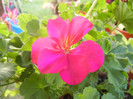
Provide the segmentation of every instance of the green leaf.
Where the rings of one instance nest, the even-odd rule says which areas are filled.
[[[105,9],[107,4],[108,3],[104,0],[105,1],[101,0],[98,0],[97,4],[98,2],[97,7],[99,9]],[[101,7],[101,5],[102,5],[102,6]]]
[[[0,23],[0,34],[7,36],[9,35],[9,32],[7,27],[6,24],[5,24],[1,22]]]
[[[32,74],[33,72],[34,74],[35,70],[32,65],[29,65],[22,73],[20,77],[20,80],[23,81],[25,80],[23,79],[29,78]]]
[[[115,37],[116,41],[121,42],[122,40],[122,35],[120,34],[116,34]]]
[[[105,54],[106,54],[111,50],[112,46],[110,41],[106,39],[105,39],[101,41],[103,42],[102,43],[101,46]]]
[[[133,54],[133,48],[130,43],[128,46],[127,44],[128,49],[128,52],[132,52]]]
[[[103,22],[107,20],[108,16],[109,15],[105,12],[101,12],[100,10],[100,14],[99,12],[97,18],[102,21],[103,21]]]
[[[27,31],[30,35],[37,36],[38,34],[37,33],[40,28],[39,21],[34,19],[30,21],[29,21],[26,26],[27,30]]]
[[[86,2],[83,8],[83,11],[88,12],[88,8],[89,10],[92,4],[92,1],[90,0]]]
[[[108,94],[104,94],[102,97],[102,99],[117,99],[115,96],[110,93],[106,93]]]
[[[130,63],[128,57],[127,56],[125,57],[116,57],[119,62],[123,68],[125,68],[130,65]]]
[[[45,99],[48,99],[48,94],[45,89],[45,87],[47,87],[48,86],[45,79],[44,75],[40,74],[33,73],[35,74],[32,74],[30,78],[25,79],[21,86],[20,87],[20,94],[24,96],[25,98],[26,99],[43,99],[45,96]]]
[[[96,40],[96,39],[90,35],[88,34],[87,34],[83,37],[87,40],[97,41]]]
[[[133,4],[132,0],[128,0],[128,2],[126,2],[128,5],[128,7],[131,8],[129,9],[133,11],[133,6],[132,2]]]
[[[98,31],[92,30],[91,30],[83,37],[87,40],[91,40],[96,41],[98,36]]]
[[[133,53],[130,52],[126,53],[120,54],[115,57],[120,58],[126,58],[126,56],[129,60],[130,64],[133,64]]]
[[[69,18],[70,21],[74,16],[75,16],[73,11],[72,10],[69,10],[62,12],[60,16],[65,20]]]
[[[37,32],[40,37],[47,37],[48,36],[47,32],[47,28],[42,24],[41,23],[40,28],[38,31],[39,32]]]
[[[94,26],[97,30],[98,31],[104,31],[105,29],[103,22],[100,20],[93,20],[92,22]]]
[[[127,4],[122,2],[119,2],[119,5],[115,8],[115,12],[114,13],[118,21],[119,19],[119,22],[123,22],[127,17],[128,19],[127,15],[128,17],[130,10],[128,8]]]
[[[133,33],[133,27],[132,29],[133,25],[133,12],[131,11],[130,10],[127,5],[126,3],[122,2],[121,1],[117,7],[116,6],[115,13],[114,12],[115,16],[119,23],[122,23],[126,28],[129,33]]]
[[[125,78],[125,77],[122,72],[123,71],[124,71],[117,60],[115,58],[114,54],[109,54],[111,55],[108,55],[104,58],[106,59],[102,67],[106,70],[108,74],[108,78],[109,82],[113,84],[113,85],[118,87],[124,82]]]
[[[45,99],[48,99],[48,94],[45,90],[41,89],[39,91],[32,95],[30,99],[43,99],[45,96]],[[29,99],[29,98],[28,97],[28,99]]]
[[[95,87],[97,84],[98,80],[98,76],[97,72],[92,73],[88,74],[88,75],[79,85],[78,83],[78,88],[79,90],[83,90],[85,87],[91,85],[89,86]]]
[[[98,31],[92,30],[91,30],[87,33],[96,39],[98,36]]]
[[[6,51],[7,49],[7,43],[5,39],[1,37],[0,38],[0,51]]]
[[[100,94],[98,93],[97,89],[90,86],[88,87],[86,87],[83,92],[83,94],[79,93],[80,94],[75,94],[74,97],[74,99],[99,99],[100,98]]]
[[[104,92],[106,91],[110,93],[116,97],[118,98],[116,99],[123,99],[124,95],[124,92],[118,87],[111,84],[107,81],[104,82],[97,85],[97,88]],[[123,85],[122,83],[121,85]],[[126,80],[125,79],[125,81],[126,81]],[[126,85],[127,85],[127,84],[126,83]],[[126,88],[127,88],[127,87],[126,86]],[[124,90],[125,90],[125,89],[124,88]]]
[[[8,78],[12,77],[12,76],[15,72],[16,71],[15,64],[9,63],[0,63],[0,81]]]
[[[109,35],[104,31],[100,31],[102,32],[97,31],[98,36],[97,39],[107,38]],[[112,41],[112,38],[111,39]]]
[[[23,44],[23,42],[22,42],[20,37],[18,36],[16,36],[10,39],[12,40],[9,41],[9,45],[13,45],[14,47],[21,48]]]
[[[32,37],[28,40],[27,41],[23,47],[22,48],[23,51],[31,51],[32,45],[34,42],[35,41],[39,38],[37,37]]]
[[[118,44],[116,45],[111,49],[110,53],[119,54],[123,53],[127,53],[128,52],[128,48],[122,44]]]
[[[31,56],[31,52],[27,51],[25,51],[21,54],[23,55],[18,55],[16,58],[15,62],[20,66],[22,67],[26,67],[29,66],[29,65],[31,61],[31,57],[29,56]]]
[[[27,64],[28,63],[31,61],[31,52],[29,51],[25,51],[23,52],[21,58],[22,56],[23,63]]]
[[[124,46],[124,44],[118,44],[114,45],[115,46],[111,49],[110,53],[114,53],[116,57],[116,58],[119,62],[123,68],[124,68],[129,65],[133,64],[133,55],[131,50],[132,48],[133,47],[129,48],[129,46]]]
[[[32,36],[27,33],[27,32],[23,32],[19,34],[21,39],[24,43],[28,42],[26,41]]]
[[[53,84],[54,83],[58,85],[62,85],[66,83],[61,79],[61,78],[59,74],[58,73],[56,74],[46,74],[45,77],[47,81],[47,83]]]
[[[128,43],[132,45],[133,48],[133,38],[130,38],[128,41]]]
[[[38,18],[32,15],[23,13],[24,14],[21,14],[17,17],[18,21],[19,19],[18,24],[22,30],[27,31],[26,26],[28,22],[34,19],[36,19]]]
[[[65,3],[60,3],[58,7],[58,8],[61,13],[65,11],[67,11],[67,4]]]
[[[89,76],[89,82],[91,86],[93,86],[97,85],[98,79],[98,75],[95,71],[95,73],[91,73],[87,76]]]
[[[12,58],[15,59],[18,55],[18,53],[16,52],[8,52],[7,55],[8,58]]]
[[[22,63],[21,55],[18,55],[15,60],[15,61],[19,66],[23,66],[23,61]]]

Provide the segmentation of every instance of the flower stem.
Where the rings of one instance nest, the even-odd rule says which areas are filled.
[[[7,86],[11,84],[13,84],[19,82],[20,80],[16,78],[13,82],[6,83],[4,84],[0,84],[0,87]]]
[[[85,17],[88,17],[92,10],[95,6],[98,0],[95,0],[87,13]]]
[[[16,83],[16,81],[14,82],[8,83],[0,85],[0,87],[6,86],[11,84]]]

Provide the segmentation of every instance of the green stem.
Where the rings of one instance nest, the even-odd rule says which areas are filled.
[[[88,17],[92,10],[95,6],[98,0],[95,0],[87,13],[85,17]]]
[[[6,86],[12,84],[13,84],[19,81],[18,79],[17,81],[13,81],[13,82],[0,85],[0,87]]]

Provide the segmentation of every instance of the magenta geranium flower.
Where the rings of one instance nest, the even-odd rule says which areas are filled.
[[[93,41],[90,40],[82,42],[78,47],[74,48],[72,48],[72,44],[73,45],[79,41],[87,32],[91,30],[93,26],[91,22],[85,18],[79,16],[72,19],[71,22],[68,20],[64,21],[63,19],[59,17],[59,18],[53,20],[51,19],[48,21],[47,28],[48,33],[49,37],[44,38],[40,38],[33,43],[32,48],[31,54],[32,62],[37,65],[40,72],[44,74],[49,73],[59,73],[62,79],[67,83],[71,85],[75,85],[80,83],[87,75],[89,73],[97,71],[102,65],[104,60],[104,53],[102,49],[98,44]]]
[[[115,0],[106,0],[107,3],[110,4]]]

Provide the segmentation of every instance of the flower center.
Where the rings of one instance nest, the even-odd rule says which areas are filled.
[[[68,43],[69,36],[67,36],[66,41],[62,48],[63,48],[64,51],[62,51],[66,54],[68,54],[70,50],[70,46],[68,45],[69,41]]]
[[[8,14],[11,19],[13,16],[11,12],[8,13]]]
[[[67,50],[66,49],[65,54],[68,54],[70,52]]]

